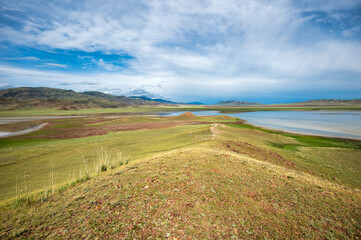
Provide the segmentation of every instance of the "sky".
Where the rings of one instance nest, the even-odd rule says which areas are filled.
[[[100,91],[117,95],[159,98],[180,102],[192,102],[197,101],[209,104],[224,100],[236,100],[266,103],[283,103],[326,98],[350,99],[361,98],[361,0],[184,0],[180,1],[162,0],[58,0],[26,0],[18,1],[0,0],[0,89],[23,86],[32,87],[50,87],[83,91]]]

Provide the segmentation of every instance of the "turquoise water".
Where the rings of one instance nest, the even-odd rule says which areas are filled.
[[[348,138],[361,139],[361,111],[261,111],[257,112],[250,112],[230,114],[225,114],[227,115],[243,119],[254,125],[269,128],[281,130],[306,134],[327,136]],[[198,115],[226,115],[215,111],[194,111],[193,114]],[[168,116],[176,116],[185,112],[173,112],[164,114]]]

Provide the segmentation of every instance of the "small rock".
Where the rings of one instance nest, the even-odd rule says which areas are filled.
[[[193,208],[195,206],[191,203],[187,203],[186,206],[186,208]]]
[[[85,196],[79,196],[74,199],[76,201],[81,200],[85,198]]]

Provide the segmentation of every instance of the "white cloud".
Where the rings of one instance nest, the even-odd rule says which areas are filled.
[[[304,7],[308,10],[317,11],[326,11],[345,10],[356,9],[361,7],[361,5],[360,1],[356,0],[341,0],[343,1],[337,0],[327,0],[327,3],[323,0],[302,0],[304,1],[299,1],[299,4]]]
[[[45,63],[41,65],[34,65],[37,67],[41,67],[56,68],[68,68],[68,66],[64,64],[52,63]]]
[[[105,62],[103,59],[99,59],[98,61],[94,59],[92,59],[92,62],[96,64],[102,68],[109,71],[114,71],[119,70],[122,68],[119,66],[117,66],[113,64]]]
[[[0,83],[0,90],[4,89],[11,88],[14,86],[8,83]]]
[[[157,94],[155,94],[146,90],[143,88],[138,88],[134,89],[130,89],[130,91],[123,93],[123,95],[128,96],[135,96],[140,97],[144,96],[146,97],[155,99],[156,98],[164,98],[161,95]]]
[[[28,60],[33,61],[37,61],[41,60],[37,57],[29,56],[27,57],[20,57],[8,58],[4,58],[2,59],[11,60]]]

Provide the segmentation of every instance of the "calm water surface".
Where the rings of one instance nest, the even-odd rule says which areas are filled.
[[[361,111],[262,111],[258,112],[250,112],[230,114],[225,114],[227,115],[243,119],[254,125],[287,131],[306,134],[321,135],[335,137],[339,137],[361,139]],[[216,111],[196,111],[192,114],[199,115],[225,115]],[[185,112],[171,112],[164,115],[175,116]]]

